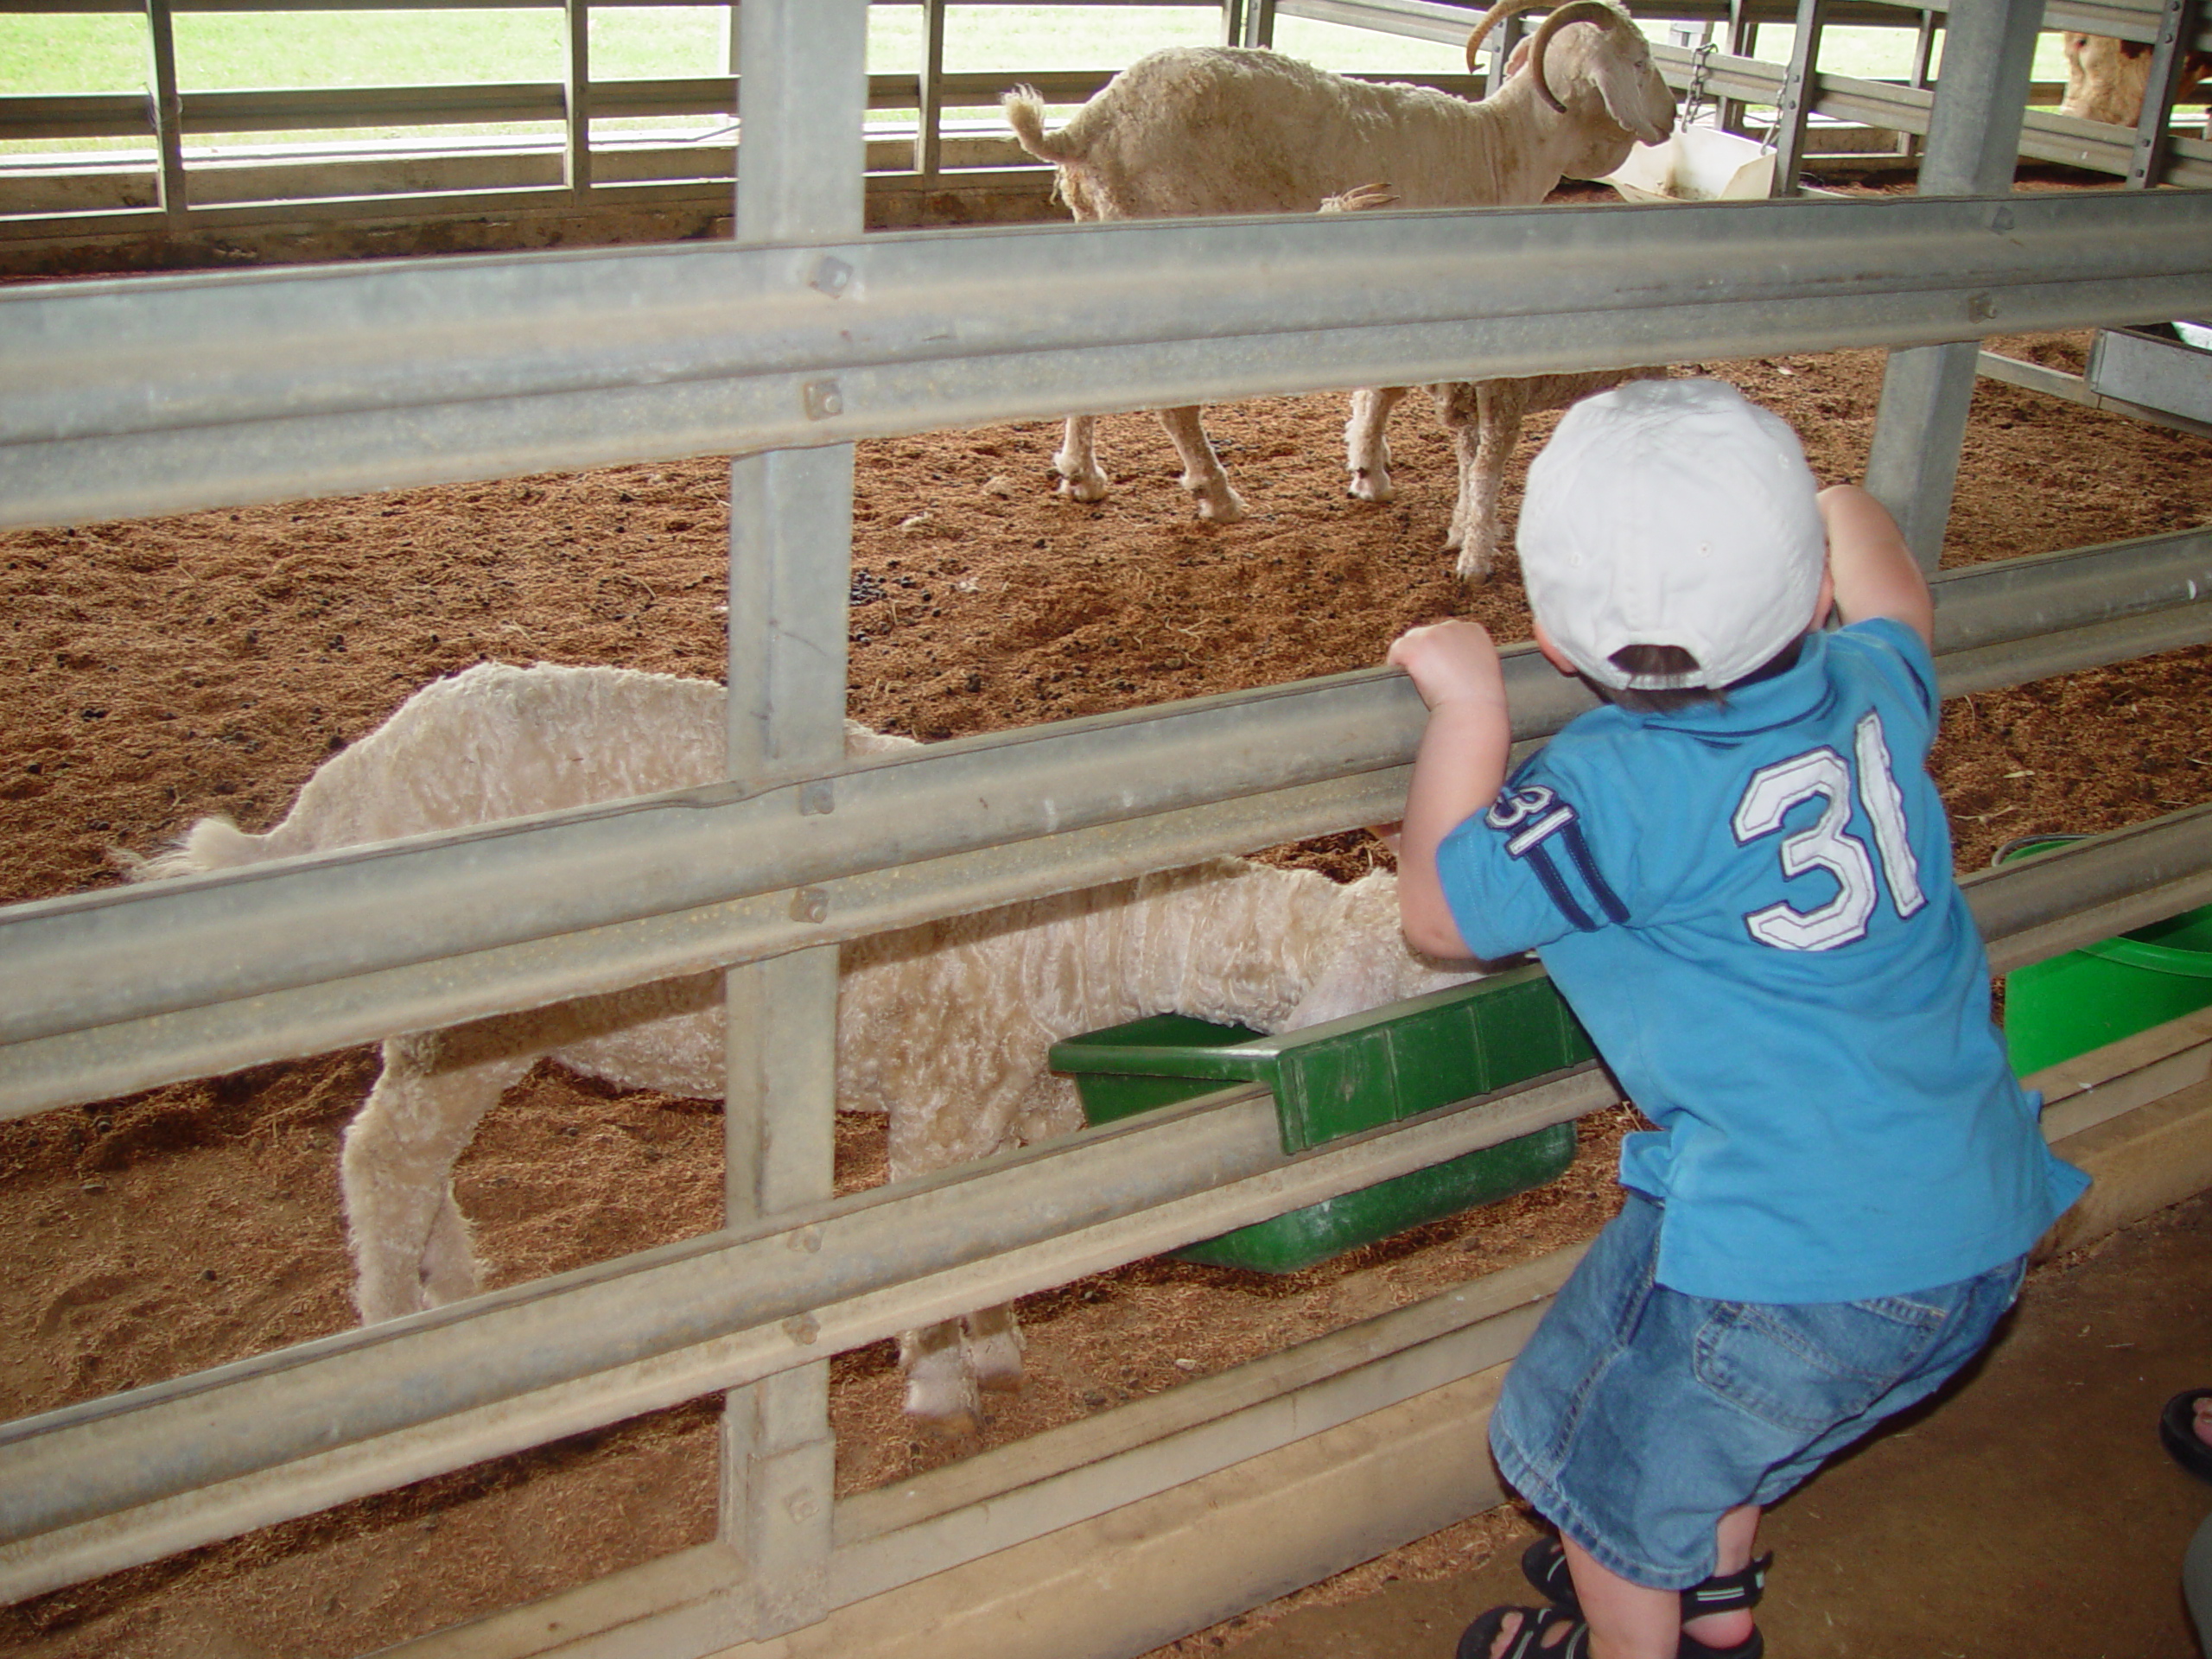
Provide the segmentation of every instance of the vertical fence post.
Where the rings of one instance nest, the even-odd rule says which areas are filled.
[[[942,168],[943,85],[946,0],[920,0],[924,37],[924,51],[918,107],[914,168],[927,181],[934,181]]]
[[[2158,183],[2165,169],[2172,108],[2187,54],[2187,42],[2195,38],[2196,0],[2166,0],[2145,85],[2126,181],[2128,188],[2146,188]]]
[[[741,60],[746,45],[746,0],[730,0],[730,234],[736,235],[736,149],[744,136],[736,130],[736,107],[743,96],[743,83],[739,78],[746,66]]]
[[[2013,177],[2041,8],[2008,4],[2006,0],[1960,0],[1948,11],[1944,50],[1918,186],[1923,195],[2007,194]],[[1957,342],[1891,352],[1888,357],[1867,473],[1867,486],[1893,512],[1923,569],[1933,571],[1939,563],[1980,353],[1977,337]]]
[[[1920,14],[1908,79],[1911,87],[1923,90],[1929,86],[1939,22],[1937,13],[1923,10]],[[1921,152],[1922,142],[1919,134],[1907,133],[1900,135],[1899,153],[1907,156],[1916,156]]]
[[[564,182],[576,205],[582,207],[593,186],[590,145],[591,107],[589,56],[589,0],[563,0],[564,40]]]
[[[1728,0],[1728,21],[1726,51],[1731,56],[1749,57],[1756,51],[1758,24],[1749,14],[1748,0]],[[1721,130],[1739,136],[1744,135],[1745,104],[1740,100],[1725,99],[1719,105],[1717,122]]]
[[[151,83],[151,122],[157,150],[156,192],[158,204],[172,232],[185,229],[188,207],[187,180],[182,156],[182,111],[174,37],[172,7],[168,0],[145,0]]]
[[[1269,48],[1273,46],[1276,16],[1275,0],[1242,0],[1236,39],[1232,43],[1246,47]]]
[[[1495,95],[1506,79],[1506,65],[1515,48],[1529,33],[1525,16],[1512,14],[1494,25],[1484,41],[1483,48],[1490,54],[1484,73],[1483,97],[1486,98]]]
[[[1791,57],[1777,102],[1775,130],[1776,161],[1770,194],[1775,198],[1793,197],[1800,193],[1799,178],[1806,147],[1806,132],[1811,110],[1817,99],[1817,64],[1822,29],[1821,0],[1798,0]]]
[[[756,784],[803,774],[841,758],[846,690],[853,453],[849,444],[739,457],[732,465],[727,766],[732,777]],[[863,226],[867,0],[748,0],[742,37],[736,235],[740,243],[768,244],[855,237]],[[837,948],[831,944],[731,970],[727,978],[726,1208],[732,1224],[827,1196],[831,1192]],[[747,1562],[753,1633],[763,1637],[818,1621],[827,1611],[835,1467],[826,1361],[791,1370],[727,1396],[721,1507],[723,1537]],[[837,303],[852,273],[825,259],[804,278],[825,306]],[[829,381],[808,389],[809,408],[833,413],[842,394]],[[801,892],[792,904],[801,920],[826,917],[823,895]],[[834,796],[808,791],[800,811],[833,811]]]

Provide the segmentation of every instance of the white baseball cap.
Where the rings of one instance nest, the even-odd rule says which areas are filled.
[[[1612,689],[1658,690],[1726,686],[1761,668],[1810,626],[1826,563],[1826,531],[1815,502],[1818,486],[1791,427],[1724,382],[1701,378],[1632,380],[1573,405],[1530,467],[1516,538],[1529,603],[1553,643],[1586,676]],[[1700,665],[1694,675],[1629,675],[1610,658],[1629,645],[1677,645]]]

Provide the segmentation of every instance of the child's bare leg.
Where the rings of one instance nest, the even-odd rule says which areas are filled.
[[[1680,1593],[1638,1586],[1605,1569],[1570,1538],[1560,1539],[1583,1615],[1590,1627],[1591,1659],[1674,1659],[1685,1631],[1711,1648],[1735,1647],[1749,1637],[1754,1623],[1749,1610],[1738,1609],[1682,1622]],[[1746,1504],[1728,1511],[1716,1526],[1716,1577],[1741,1572],[1750,1563],[1760,1510]]]
[[[1761,1511],[1758,1506],[1746,1504],[1725,1513],[1716,1528],[1717,1555],[1715,1576],[1727,1576],[1742,1572],[1751,1562]],[[1727,1648],[1740,1644],[1750,1637],[1755,1621],[1749,1609],[1738,1609],[1686,1620],[1683,1630],[1709,1647]]]
[[[1573,1541],[1562,1535],[1561,1541],[1583,1617],[1590,1627],[1589,1651],[1592,1659],[1675,1659],[1682,1629],[1680,1592],[1641,1586],[1605,1569]]]

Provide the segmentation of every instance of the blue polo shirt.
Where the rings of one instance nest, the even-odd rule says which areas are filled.
[[[1659,1281],[1692,1295],[1768,1302],[1846,1301],[1930,1288],[1980,1273],[2024,1253],[2088,1183],[2050,1152],[1990,1018],[1986,955],[1955,880],[1947,819],[1925,766],[1938,709],[1933,664],[1916,634],[1893,621],[1874,620],[1808,638],[1791,670],[1731,692],[1726,704],[1661,715],[1599,708],[1576,719],[1514,776],[1491,809],[1457,827],[1438,854],[1445,894],[1464,939],[1486,960],[1535,950],[1628,1095],[1658,1128],[1628,1137],[1620,1157],[1623,1183],[1664,1203]]]

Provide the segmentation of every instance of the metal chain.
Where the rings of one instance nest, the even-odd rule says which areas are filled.
[[[1687,126],[1694,120],[1700,103],[1707,100],[1707,85],[1712,57],[1718,49],[1717,42],[1707,39],[1693,50],[1693,71],[1685,92],[1681,124]]]

